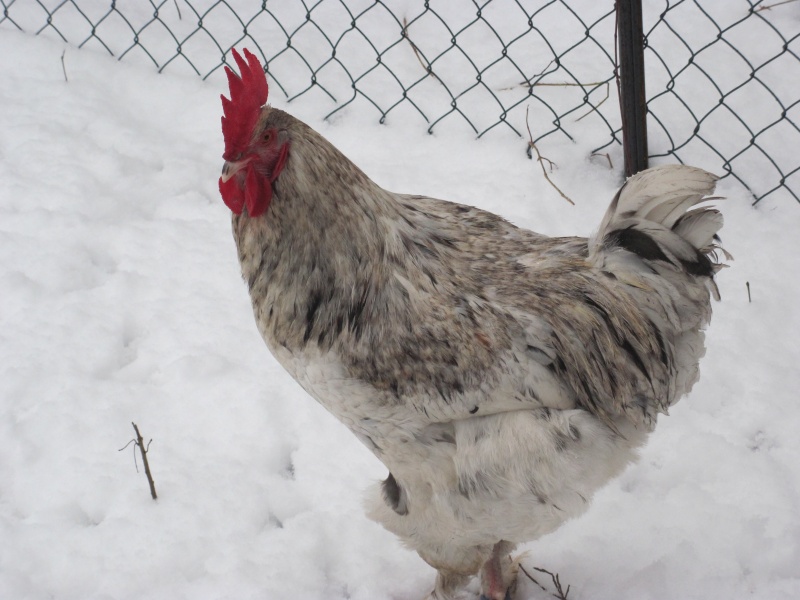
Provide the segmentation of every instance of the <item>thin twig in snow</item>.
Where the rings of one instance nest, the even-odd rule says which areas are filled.
[[[528,81],[524,81],[504,88],[498,88],[498,91],[507,91],[515,89],[519,87],[581,87],[598,86],[609,83],[607,81],[591,82],[584,83],[580,82],[543,82],[529,83]],[[534,78],[540,75],[535,75]]]
[[[766,10],[770,10],[774,7],[785,4],[797,1],[798,0],[783,0],[770,5],[765,5],[757,8],[756,7],[755,12]]]
[[[498,92],[499,91],[506,91],[514,89],[521,86],[531,87],[535,85],[547,85],[545,84],[531,84],[529,80],[535,79],[542,76],[547,70],[554,61],[555,60],[551,60],[539,73],[535,74],[528,80],[517,83],[519,84],[514,85],[504,88],[499,88]]]
[[[608,81],[602,82],[590,82],[586,83],[578,82],[572,83],[568,82],[554,83],[545,83],[539,82],[531,84],[525,81],[515,85],[498,89],[498,91],[508,91],[522,86],[531,87],[579,87],[584,88],[592,86],[599,86],[605,84],[606,88],[606,93],[603,99],[595,106],[590,105],[590,109],[584,114],[576,119],[575,123],[580,121],[593,112],[598,110],[601,105],[609,98],[610,92],[610,86]]]
[[[428,74],[441,83],[442,83],[438,76],[433,71],[430,63],[426,64],[423,60],[420,51],[410,38],[408,31],[408,23],[406,18],[404,16],[403,23],[403,28],[401,32],[402,36],[408,41],[415,55],[421,66],[425,69]]]
[[[610,92],[610,86],[608,82],[604,82],[606,83],[606,94],[604,98],[595,106],[593,105],[589,105],[591,106],[590,110],[576,120],[575,122],[579,122],[593,112],[598,110],[601,105],[609,98]],[[588,93],[587,95],[587,101],[588,99]]]
[[[519,564],[519,568],[524,574],[529,579],[538,586],[541,590],[546,592],[548,590],[540,583],[526,570],[522,564]]]
[[[549,162],[551,172],[555,163],[549,159],[542,156],[533,140],[532,134],[530,129],[528,115],[529,111],[529,107],[526,107],[526,126],[529,136],[529,143],[528,154],[529,158],[532,158],[530,151],[532,149],[536,152],[537,158],[545,178],[556,191],[566,200],[573,206],[576,204],[550,179],[543,161]]]
[[[556,590],[552,595],[559,600],[568,600],[568,595],[571,587],[569,584],[566,590],[563,589],[561,584],[559,575],[538,567],[532,567],[537,571],[549,575]],[[525,575],[544,591],[548,590],[543,586],[520,564],[520,568]]]
[[[65,48],[62,52],[61,59],[62,68],[66,83],[67,81],[68,83],[68,79],[65,67],[65,54],[66,50]]]
[[[150,469],[149,463],[147,456],[152,439],[145,446],[143,438],[136,424],[132,422],[132,425],[136,434],[136,437],[130,441],[122,448],[118,451],[123,451],[132,443],[134,444],[134,448],[138,447],[140,451],[144,466],[145,472],[148,482],[152,499],[157,500],[157,495],[153,478]],[[138,464],[136,464],[136,455],[134,451],[135,464],[138,473]]]
[[[613,163],[609,153],[600,153],[594,152],[589,156],[596,157],[605,157],[609,164],[609,168],[613,170]]]

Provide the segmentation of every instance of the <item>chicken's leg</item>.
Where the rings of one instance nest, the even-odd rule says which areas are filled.
[[[517,562],[512,561],[510,554],[516,545],[506,541],[501,541],[494,545],[491,557],[484,565],[481,571],[481,600],[512,600],[516,589],[518,568]]]

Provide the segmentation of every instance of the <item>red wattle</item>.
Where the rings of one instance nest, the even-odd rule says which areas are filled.
[[[245,186],[245,203],[250,217],[257,217],[266,212],[272,197],[272,187],[262,176],[258,174],[254,168],[248,168]]]
[[[224,202],[232,212],[238,215],[242,213],[245,200],[244,196],[235,178],[231,178],[224,182],[220,176],[219,183],[219,190]]]

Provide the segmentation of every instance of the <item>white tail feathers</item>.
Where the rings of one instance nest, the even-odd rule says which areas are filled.
[[[711,208],[701,208],[689,211],[675,223],[672,229],[675,233],[686,240],[693,246],[702,252],[710,252],[714,247],[713,243],[717,233],[723,226],[723,216],[718,210]]]
[[[589,242],[590,258],[597,264],[604,263],[613,253],[626,250],[657,269],[659,264],[669,266],[693,276],[708,277],[710,288],[714,296],[718,296],[712,275],[721,267],[717,264],[715,251],[719,249],[717,233],[723,225],[722,213],[711,207],[692,208],[701,202],[720,198],[711,196],[718,178],[712,174],[697,168],[680,165],[665,165],[646,170],[630,178],[617,193],[602,221],[600,226]]]
[[[706,199],[713,192],[718,178],[714,175],[698,168],[681,165],[664,165],[643,171],[628,179],[614,198],[597,231],[590,241],[590,248],[596,250],[607,234],[617,228],[621,222],[632,219],[640,222],[649,221],[670,229],[685,215],[687,210]],[[684,229],[693,230],[699,221],[705,223],[705,219],[696,217],[693,225],[684,226]],[[703,213],[709,209],[698,209]]]

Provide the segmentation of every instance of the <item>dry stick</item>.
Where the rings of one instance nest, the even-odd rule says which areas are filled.
[[[556,590],[552,595],[559,600],[568,600],[568,595],[572,586],[568,585],[566,591],[564,591],[561,584],[559,575],[538,567],[532,567],[537,571],[549,575]],[[544,591],[548,590],[542,585],[520,564],[519,566],[523,573],[533,582]]]
[[[531,148],[536,152],[537,160],[540,164],[545,178],[556,191],[566,200],[572,205],[576,204],[561,190],[560,190],[550,178],[545,167],[544,162],[546,160],[550,164],[551,170],[554,164],[553,161],[542,156],[533,140],[528,118],[529,107],[526,107],[526,126],[529,136],[529,149]]]
[[[548,86],[555,87],[578,86],[582,87],[597,86],[605,84],[606,88],[606,95],[596,106],[592,106],[585,114],[575,120],[576,123],[593,113],[591,112],[597,111],[602,104],[607,101],[610,95],[610,86],[608,81],[605,82],[571,83],[567,82],[559,83],[540,83],[530,84],[527,82],[521,82],[517,85],[499,89],[499,91],[506,91],[511,90],[517,87],[526,86]],[[608,153],[592,153],[591,156],[603,156],[608,160],[610,169],[613,169],[613,163]],[[539,77],[543,72],[533,77]],[[527,109],[526,111],[526,119],[527,117]],[[545,70],[550,66],[548,65]]]
[[[526,80],[515,85],[504,88],[499,88],[498,92],[499,91],[506,91],[514,89],[518,87],[524,86],[529,87],[532,85],[559,85],[557,84],[539,84],[541,83],[534,84],[530,84],[529,80]],[[554,61],[555,60],[551,60],[539,73],[533,75],[530,79],[534,79],[543,75]]]
[[[609,98],[610,92],[610,86],[608,82],[604,82],[606,83],[606,94],[604,98],[595,106],[591,106],[590,110],[576,120],[575,122],[579,122],[590,114],[594,111],[598,111],[599,107]]]
[[[608,81],[592,82],[585,83],[579,82],[572,83],[568,82],[554,83],[545,83],[539,82],[531,84],[527,80],[515,85],[503,88],[499,88],[498,91],[508,91],[520,87],[583,87],[606,85],[606,95],[596,106],[592,106],[589,111],[574,121],[578,122],[599,108],[610,96],[610,87]],[[543,72],[533,76],[535,77],[541,76]],[[552,62],[552,60],[545,69],[546,70]]]
[[[62,68],[66,83],[67,81],[68,83],[68,79],[65,67],[65,54],[66,50],[65,49],[62,51],[61,60]]]
[[[560,600],[567,600],[568,595],[570,590],[571,585],[568,585],[566,591],[563,590],[561,585],[559,576],[558,574],[554,574],[542,568],[534,567],[534,570],[544,573],[550,576],[554,585],[556,589],[557,594],[552,594]]]
[[[600,153],[594,152],[589,155],[595,157],[605,157],[607,160],[609,164],[609,168],[613,170],[613,163],[609,153]]]
[[[136,443],[140,450],[144,465],[145,472],[150,489],[151,495],[154,500],[157,499],[157,496],[147,457],[149,447],[149,443],[146,449],[143,442],[143,438],[136,424],[131,422],[137,436]]]
[[[798,0],[784,0],[780,2],[779,2],[769,5],[762,6],[754,10],[758,11],[769,10],[777,6],[797,1]]]
[[[408,23],[406,18],[404,16],[403,23],[403,27],[402,31],[403,37],[405,37],[411,46],[414,53],[421,66],[425,69],[428,74],[441,83],[442,83],[440,79],[433,72],[432,67],[429,63],[426,65],[422,58],[420,53],[417,47],[411,40],[408,31]]]
[[[571,83],[567,81],[560,83],[544,83],[540,82],[531,84],[526,81],[520,81],[517,85],[513,85],[510,87],[504,88],[500,88],[500,92],[506,92],[515,88],[524,86],[539,87],[588,87],[591,85],[600,85],[607,84],[607,81],[591,81],[588,83],[582,83],[579,81],[575,83]]]
[[[547,589],[540,583],[526,570],[522,564],[519,564],[519,567],[522,572],[534,583],[543,591],[547,592]]]
[[[748,280],[746,283],[747,292],[748,296],[748,302],[751,303],[751,298],[750,285]]]

